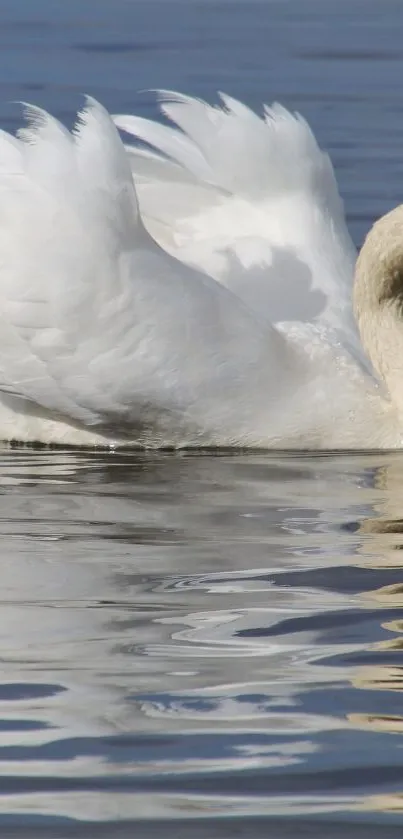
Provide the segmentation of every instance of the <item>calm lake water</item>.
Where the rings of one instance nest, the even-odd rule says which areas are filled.
[[[1,449],[0,458],[0,833],[6,837],[153,837],[161,839],[226,839],[230,837],[401,838],[403,817],[403,454],[316,456],[108,453]],[[14,100],[35,101],[70,123],[85,91],[97,97],[111,110],[156,114],[151,94],[136,91],[167,86],[212,99],[220,88],[255,106],[277,99],[305,115],[332,156],[357,245],[374,217],[403,199],[403,4],[398,0],[339,0],[336,5],[317,0],[142,0],[0,0],[0,117],[3,127],[15,128],[20,115]]]

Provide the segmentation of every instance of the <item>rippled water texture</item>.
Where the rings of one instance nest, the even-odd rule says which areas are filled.
[[[401,839],[403,822],[403,557],[403,455],[290,456],[187,454],[109,454],[4,449],[0,455],[0,833],[6,837],[154,837],[158,839],[228,839],[234,837],[341,839]],[[373,218],[403,199],[402,3],[398,0],[272,0],[68,0],[2,0],[0,11],[0,115],[2,127],[15,128],[20,115],[16,100],[34,100],[70,124],[84,92],[97,96],[110,110],[155,115],[152,94],[135,92],[163,85],[210,98],[221,88],[255,106],[276,98],[306,115],[334,161],[354,237],[358,244]]]
[[[1,593],[0,622],[0,825],[58,825],[63,832],[80,822],[83,836],[124,835],[125,823],[145,819],[140,835],[179,836],[296,835],[294,821],[310,835],[323,836],[323,822],[367,823],[366,832],[386,821],[402,824],[403,792],[402,761],[402,547],[403,455],[290,457],[286,456],[50,453],[4,452],[0,461],[1,512],[0,525]],[[99,833],[104,822],[116,824],[111,833]]]

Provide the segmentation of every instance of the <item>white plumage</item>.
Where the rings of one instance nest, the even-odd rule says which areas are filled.
[[[232,289],[261,315],[263,310],[272,322],[284,320],[318,320],[332,327],[338,327],[356,343],[357,335],[351,308],[351,287],[356,253],[346,228],[343,210],[330,160],[319,148],[308,125],[299,114],[293,115],[277,104],[265,109],[262,119],[236,100],[221,94],[223,106],[212,107],[200,101],[175,93],[163,91],[158,94],[162,112],[183,131],[134,116],[114,116],[117,126],[154,149],[154,157],[143,148],[127,146],[145,223],[162,245],[183,260],[201,268]]]
[[[72,133],[43,111],[27,106],[28,126],[15,137],[0,133],[0,436],[4,439],[82,444],[139,443],[150,445],[212,444],[302,448],[400,445],[400,422],[391,401],[381,395],[374,378],[366,372],[352,313],[351,291],[355,252],[347,231],[331,163],[318,146],[305,120],[275,105],[260,117],[225,95],[219,108],[180,95],[162,92],[162,109],[176,128],[129,116],[114,116],[115,124],[147,145],[124,147],[111,117],[96,101],[89,99]]]

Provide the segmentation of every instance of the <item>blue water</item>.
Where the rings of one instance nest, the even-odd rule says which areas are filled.
[[[116,454],[18,450],[0,450],[0,835],[27,837],[151,837],[169,839],[225,839],[230,837],[401,838],[403,822],[403,457],[398,454],[325,456]],[[17,100],[34,101],[71,124],[85,92],[97,97],[112,111],[155,115],[154,98],[146,89],[170,87],[212,99],[220,88],[256,107],[276,99],[304,113],[332,157],[357,245],[374,218],[403,199],[403,4],[398,0],[340,0],[334,6],[321,0],[107,0],[0,0],[0,122],[5,128],[16,128],[21,115]]]

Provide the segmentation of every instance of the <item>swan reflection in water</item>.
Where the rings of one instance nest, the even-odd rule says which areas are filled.
[[[331,784],[333,765],[356,765],[361,753],[356,736],[396,739],[401,724],[399,712],[388,697],[399,693],[400,667],[389,656],[398,656],[400,567],[395,559],[401,536],[391,532],[391,522],[399,518],[400,457],[388,455],[323,457],[196,455],[76,452],[29,452],[17,450],[2,455],[0,473],[1,610],[2,670],[0,704],[3,725],[0,773],[48,777],[50,764],[56,777],[124,780],[174,778],[172,791],[145,795],[104,792],[88,799],[90,817],[158,817],[211,814],[317,813],[380,807],[368,791],[339,797]],[[85,813],[85,794],[78,790],[52,799],[41,793],[43,812]],[[318,796],[313,779],[310,795],[303,786],[304,772],[316,773],[319,765],[330,782],[325,795]],[[7,812],[20,806],[30,813],[35,805],[32,794],[21,794],[1,805]],[[274,790],[282,772],[292,772],[296,795]],[[260,772],[274,793],[250,788],[249,773]],[[362,758],[377,765],[377,747],[373,740]],[[202,792],[202,778],[214,778],[214,789]],[[193,791],[183,791],[184,778],[195,778]]]
[[[402,553],[403,543],[403,462],[400,457],[395,458],[388,456],[385,464],[376,470],[374,481],[374,495],[378,496],[373,505],[374,517],[363,519],[360,523],[358,532],[362,540],[358,554],[363,568],[396,572],[403,567]],[[388,691],[403,691],[403,666],[399,666],[399,653],[403,648],[403,620],[394,616],[380,621],[383,638],[371,645],[370,649],[375,654],[384,652],[386,661],[360,668],[354,677],[353,683],[358,688],[365,690]],[[403,579],[366,592],[363,596],[367,604],[369,599],[374,609],[380,609],[384,612],[397,613],[403,606]],[[380,714],[351,714],[349,718],[356,725],[367,726],[374,730],[402,733],[403,729],[403,716]],[[388,653],[396,653],[396,664],[392,663]]]

